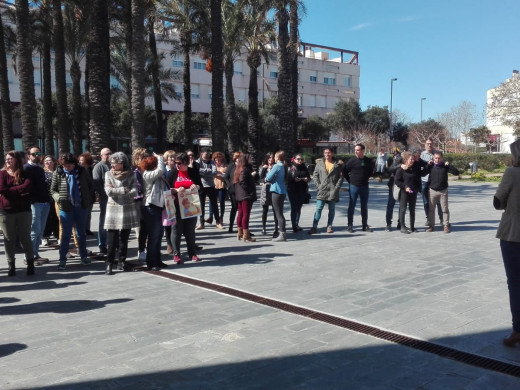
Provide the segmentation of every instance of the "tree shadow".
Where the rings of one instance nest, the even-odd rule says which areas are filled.
[[[92,300],[69,300],[49,301],[0,307],[0,315],[21,315],[47,313],[55,313],[66,314],[99,309],[111,304],[116,304],[129,302],[133,299],[125,298],[102,301]]]
[[[28,348],[29,347],[25,344],[17,343],[9,343],[5,344],[0,344],[0,358],[13,354],[17,352]]]

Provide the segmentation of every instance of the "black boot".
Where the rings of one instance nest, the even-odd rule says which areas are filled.
[[[27,275],[33,275],[35,274],[34,261],[35,260],[27,260]]]
[[[106,262],[106,269],[105,274],[108,275],[113,275],[113,263],[109,262]]]
[[[11,277],[16,276],[16,272],[15,263],[14,261],[12,262],[8,262],[8,276]]]

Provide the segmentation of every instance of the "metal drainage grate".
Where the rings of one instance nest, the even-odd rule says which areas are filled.
[[[433,354],[459,362],[485,369],[495,371],[520,378],[520,366],[466,352],[403,335],[329,314],[317,311],[250,293],[212,283],[162,271],[157,271],[152,274],[172,280],[199,287],[263,305],[332,325],[340,327],[380,339]]]

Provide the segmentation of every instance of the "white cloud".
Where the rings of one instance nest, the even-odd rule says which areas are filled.
[[[373,25],[372,23],[361,23],[354,26],[349,29],[350,31],[354,31],[364,29],[369,27]]]

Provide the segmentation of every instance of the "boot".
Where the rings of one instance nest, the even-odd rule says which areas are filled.
[[[13,260],[12,262],[8,262],[8,276],[11,277],[16,276],[16,272],[15,263]]]
[[[113,263],[109,262],[106,262],[106,269],[105,274],[108,275],[112,275],[113,273]]]
[[[271,241],[276,242],[286,241],[286,233],[284,232],[280,232],[278,236]]]
[[[119,258],[119,260],[117,264],[117,269],[120,270],[124,271],[125,269],[125,259],[123,258]]]
[[[35,274],[34,261],[35,260],[27,260],[27,275],[33,275]]]
[[[241,227],[237,227],[237,239],[240,240],[242,239],[243,235],[243,229]]]
[[[252,242],[256,242],[256,239],[251,237],[251,236],[248,229],[243,229],[243,241],[245,242],[247,241]]]

